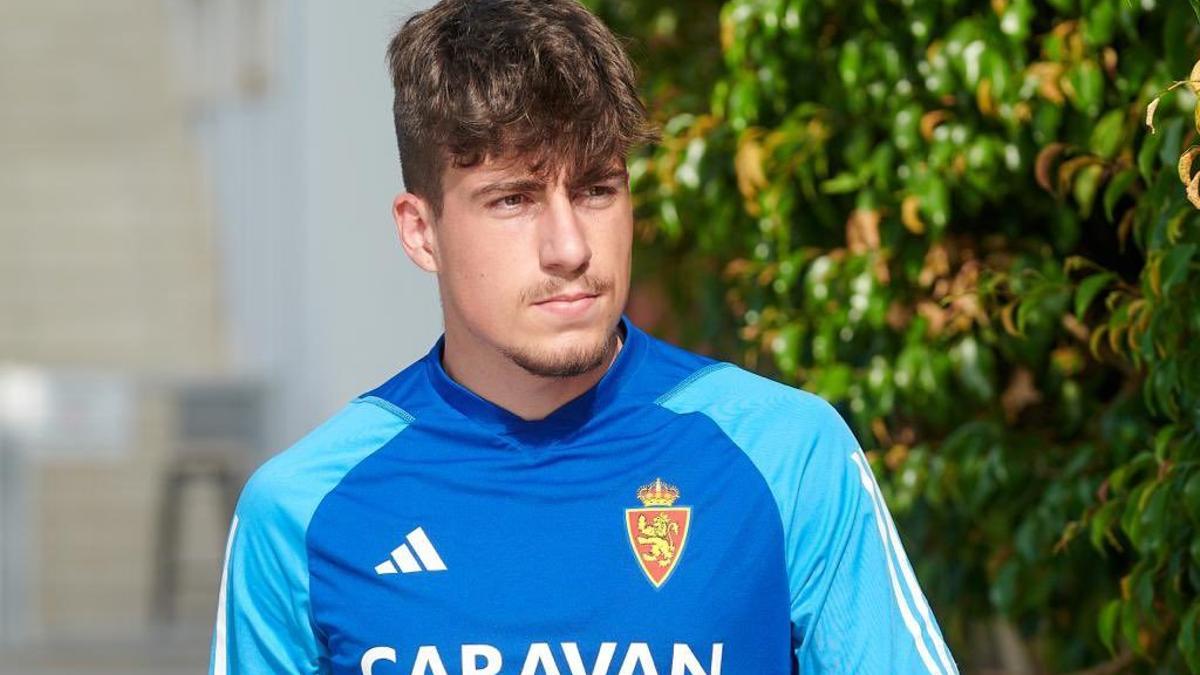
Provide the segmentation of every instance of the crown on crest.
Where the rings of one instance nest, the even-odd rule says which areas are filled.
[[[656,478],[653,483],[643,486],[637,491],[637,497],[646,507],[657,506],[670,506],[680,497],[680,492],[678,488],[674,486],[663,482],[661,478]]]

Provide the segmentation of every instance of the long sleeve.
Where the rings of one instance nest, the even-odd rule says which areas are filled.
[[[782,552],[787,577],[794,656],[803,674],[838,673],[874,674],[923,673],[950,675],[958,672],[934,616],[918,584],[882,496],[856,438],[838,412],[824,399],[726,364],[715,364],[695,375],[684,389],[665,398],[663,405],[679,413],[701,412],[711,418],[752,462],[772,495],[782,527]]]
[[[230,530],[223,569],[211,649],[210,675],[316,675],[331,672],[330,658],[319,632],[310,593],[310,576],[307,535],[313,516],[324,497],[361,461],[404,430],[412,419],[372,397],[357,399],[289,449],[260,466],[243,489]]]
[[[254,673],[272,673],[282,675],[315,675],[323,672],[320,645],[311,622],[306,567],[303,552],[303,531],[271,498],[262,485],[252,481],[243,494],[231,525],[223,570],[211,651],[209,675],[240,675]]]
[[[948,675],[958,672],[927,601],[917,581],[881,493],[865,457],[847,426],[836,411],[826,405],[819,416],[807,464],[796,482],[796,498],[790,528],[800,536],[788,537],[793,564],[788,567],[803,574],[792,575],[794,644],[801,673],[849,672],[860,673],[926,673]]]

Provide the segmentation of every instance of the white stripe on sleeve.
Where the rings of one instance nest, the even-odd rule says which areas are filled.
[[[934,661],[921,635],[921,628],[908,605],[898,579],[887,533],[885,516],[881,512],[872,474],[859,450],[849,455],[857,467],[862,485],[873,505],[877,528],[884,551],[893,592],[904,623],[913,639],[920,658],[930,673],[934,675],[942,675],[942,671]]]
[[[938,653],[939,660],[947,673],[956,673],[957,669],[952,665],[948,650],[936,627],[930,610],[924,595],[906,558],[901,556],[903,547],[890,512],[885,510],[886,523],[892,546],[908,590],[924,623],[925,630]],[[883,502],[882,495],[879,491],[877,484],[873,483],[879,501]]]
[[[213,662],[213,675],[227,675],[228,668],[227,653],[226,618],[226,611],[228,576],[229,560],[234,539],[238,524],[238,518],[235,513],[232,521],[226,547],[218,598],[218,603],[215,630]]]

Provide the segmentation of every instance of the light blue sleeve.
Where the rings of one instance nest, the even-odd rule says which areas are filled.
[[[360,461],[395,437],[413,420],[409,415],[379,399],[358,399],[291,448],[268,461],[254,473],[243,490],[229,532],[211,648],[209,675],[313,675],[328,672],[328,658],[314,623],[310,601],[306,537],[308,525],[321,500]]]
[[[728,364],[717,364],[700,373],[689,384],[664,397],[660,404],[679,413],[698,412],[710,417],[758,468],[776,501],[783,526],[795,654],[802,673],[927,673],[949,675],[958,671],[931,610],[917,582],[890,515],[858,442],[838,412],[820,397],[775,382]]]

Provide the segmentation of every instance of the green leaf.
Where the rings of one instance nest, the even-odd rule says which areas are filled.
[[[1178,644],[1180,651],[1184,656],[1189,669],[1194,673],[1200,673],[1200,602],[1193,601],[1190,607],[1182,618],[1178,639]],[[1192,0],[1193,6],[1197,6],[1198,0]]]
[[[1140,537],[1139,548],[1148,554],[1154,554],[1162,548],[1166,540],[1166,530],[1170,519],[1166,517],[1167,510],[1170,506],[1170,495],[1168,490],[1164,488],[1148,491],[1149,496],[1139,516],[1139,525],[1138,530]],[[1139,588],[1143,608],[1148,607],[1150,600],[1148,596],[1152,593],[1146,589],[1150,584],[1149,576],[1143,576],[1139,578],[1142,584]]]
[[[849,41],[842,46],[841,53],[841,57],[839,61],[839,71],[842,82],[848,87],[852,88],[857,85],[859,76],[862,70],[862,50],[859,44],[854,41]]]
[[[1198,21],[1200,21],[1200,0],[1190,0],[1190,3],[1193,9],[1197,16]],[[1192,670],[1196,670],[1195,668]]]
[[[1161,130],[1162,144],[1159,150],[1159,158],[1164,166],[1170,167],[1174,170],[1177,166],[1181,154],[1183,150],[1182,143],[1185,127],[1185,120],[1181,118],[1174,118],[1164,123]]]
[[[1110,282],[1116,278],[1116,274],[1109,272],[1094,274],[1084,279],[1079,285],[1075,295],[1075,318],[1081,319],[1096,296]]]
[[[1144,181],[1149,183],[1153,180],[1156,160],[1158,159],[1159,151],[1162,146],[1164,137],[1163,133],[1145,134],[1137,156],[1137,165]]]
[[[1132,168],[1127,168],[1117,173],[1110,181],[1105,191],[1103,198],[1103,203],[1106,215],[1110,222],[1114,221],[1114,210],[1117,203],[1120,199],[1128,190],[1137,178],[1137,171]]]
[[[1170,444],[1180,427],[1175,424],[1168,424],[1160,429],[1155,435],[1154,440],[1154,451],[1156,459],[1160,462],[1168,460],[1167,453],[1170,447]]]
[[[790,323],[781,329],[772,348],[775,355],[776,362],[782,372],[790,376],[794,373],[798,365],[797,352],[800,336],[800,326],[794,323]]]
[[[1197,245],[1193,243],[1174,245],[1164,256],[1161,265],[1161,288],[1163,297],[1168,297],[1171,289],[1174,285],[1187,278],[1189,264],[1197,249]]]
[[[1128,645],[1138,654],[1145,654],[1145,650],[1140,641],[1138,633],[1141,623],[1139,613],[1131,603],[1125,607],[1120,616],[1120,623],[1121,633]],[[1130,575],[1131,579],[1131,584],[1135,584],[1139,583],[1137,579],[1139,574],[1136,570]]]
[[[1183,488],[1183,503],[1189,513],[1194,520],[1200,521],[1200,471],[1192,474]],[[1196,541],[1200,541],[1199,537]],[[1200,559],[1196,562],[1200,563]]]
[[[854,174],[846,173],[842,173],[821,183],[821,191],[827,194],[843,194],[852,192],[858,189],[862,186],[862,179]]]
[[[989,597],[994,606],[1003,610],[1008,610],[1012,608],[1017,592],[1017,578],[1021,568],[1015,561],[1010,560],[1003,565],[992,582],[989,589]]]
[[[1151,451],[1143,451],[1126,463],[1121,465],[1113,471],[1109,478],[1110,489],[1118,493],[1122,492],[1127,488],[1126,483],[1131,478],[1136,476],[1142,471],[1156,464],[1156,459]]]
[[[1116,635],[1116,630],[1121,608],[1121,600],[1115,599],[1107,603],[1102,609],[1099,615],[1098,628],[1100,638],[1103,643],[1110,653],[1115,653],[1115,648],[1114,643]]]
[[[1090,216],[1094,203],[1095,198],[1103,172],[1103,167],[1099,165],[1090,165],[1080,170],[1075,178],[1073,186],[1073,194],[1079,206],[1080,216],[1085,219]]]
[[[1104,90],[1104,79],[1103,70],[1093,61],[1085,59],[1068,71],[1068,77],[1073,87],[1069,96],[1078,109],[1090,116],[1097,115],[1100,111]]]
[[[1115,500],[1110,500],[1102,505],[1092,514],[1089,525],[1089,537],[1094,549],[1103,552],[1105,540],[1108,536],[1114,521],[1119,516],[1120,503]]]
[[[1101,46],[1106,45],[1112,40],[1119,6],[1117,0],[1101,0],[1094,4],[1091,10],[1086,16],[1084,22],[1084,37],[1091,46]]]
[[[1114,157],[1122,146],[1124,138],[1125,111],[1118,109],[1106,113],[1096,124],[1092,131],[1090,146],[1094,153],[1105,159],[1110,159]]]

